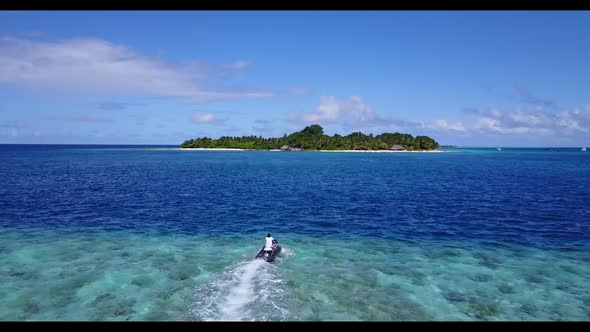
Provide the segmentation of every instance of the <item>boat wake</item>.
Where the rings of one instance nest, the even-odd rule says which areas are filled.
[[[295,252],[287,248],[283,248],[282,251],[282,257],[280,256],[277,257],[277,261],[280,262],[285,258],[287,257],[294,256],[295,254]]]
[[[291,319],[290,315],[288,296],[285,285],[287,281],[279,276],[279,267],[275,264],[270,264],[262,259],[247,260],[232,266],[219,277],[196,288],[193,294],[193,302],[189,308],[188,319],[200,321],[250,321],[283,320]]]

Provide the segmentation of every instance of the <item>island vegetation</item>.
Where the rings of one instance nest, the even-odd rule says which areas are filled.
[[[181,148],[224,148],[266,150],[278,149],[315,150],[391,150],[402,149],[410,151],[423,150],[432,150],[438,148],[438,142],[427,136],[413,136],[409,134],[396,133],[384,133],[375,136],[371,134],[367,135],[359,131],[343,136],[336,134],[332,136],[326,135],[320,125],[315,124],[306,127],[302,130],[279,138],[264,138],[260,136],[245,136],[239,137],[223,136],[218,139],[206,137],[191,139],[182,143]]]

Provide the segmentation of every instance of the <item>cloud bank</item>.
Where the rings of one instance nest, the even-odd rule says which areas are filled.
[[[345,129],[356,128],[367,128],[385,130],[411,130],[415,132],[440,132],[465,135],[491,135],[566,136],[570,137],[590,134],[590,104],[586,109],[576,108],[558,111],[548,110],[538,105],[532,109],[516,109],[504,110],[490,109],[486,111],[471,108],[464,111],[466,117],[461,121],[449,119],[430,119],[423,121],[410,121],[393,117],[383,117],[378,114],[358,96],[351,96],[347,98],[339,99],[333,96],[324,96],[320,100],[315,110],[311,112],[287,113],[287,122],[298,125],[307,125],[315,123],[322,125],[338,125]],[[545,102],[535,97],[536,104],[547,104],[553,107],[554,103]]]
[[[167,61],[135,51],[127,47],[96,38],[76,38],[50,42],[41,42],[9,37],[0,38],[0,84],[4,84],[51,90],[60,90],[73,93],[122,94],[133,94],[180,98],[195,102],[248,98],[264,98],[274,96],[270,91],[256,91],[219,88],[210,88],[211,78],[208,74],[211,66],[195,61],[180,63]],[[229,65],[235,69],[245,68],[250,62],[241,60]]]

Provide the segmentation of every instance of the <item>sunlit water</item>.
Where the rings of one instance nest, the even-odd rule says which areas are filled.
[[[590,274],[589,221],[590,155],[573,149],[557,152],[540,149],[509,150],[468,149],[453,153],[423,154],[332,154],[310,153],[171,151],[135,148],[0,146],[0,309],[0,320],[246,320],[588,320],[590,316]],[[274,263],[253,259],[269,230],[279,241],[284,250]]]

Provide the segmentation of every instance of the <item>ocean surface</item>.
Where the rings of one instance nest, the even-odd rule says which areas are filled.
[[[576,148],[529,149],[453,148],[447,153],[343,153],[240,151],[185,151],[163,146],[110,146],[0,145],[0,320],[285,320],[289,321],[508,320],[590,320],[590,153]],[[274,263],[253,259],[269,231],[284,249]]]

